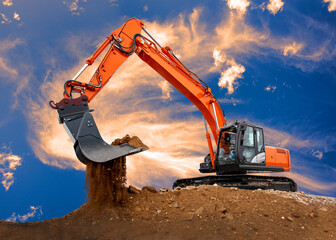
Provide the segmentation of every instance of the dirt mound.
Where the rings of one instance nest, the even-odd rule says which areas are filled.
[[[140,137],[135,136],[131,137],[127,134],[126,136],[120,139],[119,138],[115,139],[112,143],[112,145],[120,145],[126,143],[134,147],[141,147],[145,149],[148,149],[148,146],[145,145],[139,138]]]
[[[88,206],[94,207],[95,206],[106,206],[119,205],[124,203],[125,199],[125,191],[127,191],[125,187],[126,183],[126,157],[121,157],[111,161],[103,163],[89,162],[86,166],[86,187],[88,194]],[[127,143],[132,146],[137,147],[149,148],[136,136],[131,137],[128,135],[120,139],[116,139],[111,145],[119,145]]]
[[[186,189],[176,188],[175,190],[163,189],[158,190],[153,187],[145,186],[141,190],[133,186],[125,187],[126,181],[126,158],[122,157],[112,162],[102,163],[88,163],[87,169],[88,203],[64,217],[39,222],[25,223],[10,223],[0,220],[0,239],[144,239],[265,239],[335,239],[336,213],[336,199],[299,193],[290,193],[274,191],[253,191],[213,186],[187,187]],[[112,144],[117,145],[127,143],[136,147],[148,148],[139,138],[126,135],[124,138],[115,140]]]
[[[289,193],[265,191],[254,191],[216,187],[217,186],[203,186],[177,190],[162,189],[158,191],[150,187],[145,187],[141,190],[131,186],[129,191],[125,193],[127,204],[123,206],[100,208],[91,208],[86,205],[61,218],[57,218],[46,221],[27,223],[7,223],[0,220],[0,239],[135,239],[292,239],[319,239],[327,240],[335,239],[336,211],[336,202],[335,198],[318,197],[300,193]]]

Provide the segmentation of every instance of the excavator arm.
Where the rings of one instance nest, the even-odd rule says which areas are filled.
[[[219,103],[212,94],[210,88],[195,74],[190,71],[182,64],[169,47],[161,47],[159,43],[147,32],[142,21],[132,18],[127,21],[118,29],[112,32],[91,57],[87,59],[84,66],[73,79],[65,82],[64,89],[64,97],[60,102],[56,103],[50,100],[50,106],[58,111],[59,120],[65,127],[73,141],[76,154],[81,162],[86,163],[89,161],[100,162],[104,162],[112,160],[119,157],[137,153],[147,149],[135,148],[127,144],[119,146],[112,146],[106,143],[101,137],[89,109],[88,104],[108,82],[117,69],[126,61],[129,56],[135,53],[173,86],[192,102],[201,112],[205,118],[206,135],[213,168],[215,168],[214,159],[214,152],[212,147],[211,138],[207,128],[207,121],[217,145],[219,130],[226,123],[226,119]],[[88,83],[80,82],[76,80],[81,73],[85,70],[87,66],[92,65],[96,58],[109,46],[110,46],[106,54]],[[79,98],[73,98],[74,93],[80,94]],[[142,32],[146,33],[148,38],[141,34]]]

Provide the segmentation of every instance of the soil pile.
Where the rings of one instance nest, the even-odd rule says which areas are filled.
[[[111,161],[103,163],[89,162],[86,166],[86,188],[88,195],[88,206],[94,207],[95,206],[110,206],[123,204],[125,201],[125,192],[128,190],[125,188],[126,182],[126,157],[121,157]],[[149,148],[136,136],[131,137],[128,135],[120,139],[116,139],[111,145],[119,145],[127,143],[132,146],[136,147]]]
[[[141,190],[130,186],[127,193],[125,192],[127,204],[115,207],[95,208],[88,207],[86,204],[66,216],[45,221],[29,223],[8,223],[0,220],[0,239],[136,239],[250,239],[312,239],[331,240],[336,238],[336,198],[309,195],[302,193],[289,193],[274,191],[252,191],[212,186],[189,187],[185,189],[162,189],[158,191],[152,187],[145,187]]]

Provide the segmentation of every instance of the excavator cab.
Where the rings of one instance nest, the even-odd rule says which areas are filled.
[[[279,148],[272,154],[271,147],[267,147],[269,149],[269,154],[268,161],[266,161],[266,155],[263,130],[262,128],[248,123],[236,121],[231,125],[220,128],[217,149],[214,160],[215,164],[215,169],[212,168],[210,155],[206,155],[204,162],[200,164],[199,172],[204,173],[216,172],[219,175],[226,174],[265,171],[279,172],[280,171],[288,171],[284,167],[289,167],[289,154],[288,150],[280,149]],[[279,159],[283,163],[272,162],[272,159]],[[285,153],[281,155],[282,151]]]

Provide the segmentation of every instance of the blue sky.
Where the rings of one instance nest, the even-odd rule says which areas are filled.
[[[0,120],[0,205],[0,218],[12,221],[33,221],[62,216],[84,204],[86,195],[84,190],[85,178],[84,166],[75,158],[71,143],[62,127],[57,123],[56,112],[46,106],[49,100],[59,101],[62,97],[62,86],[65,80],[71,79],[111,31],[117,28],[128,18],[134,17],[144,20],[147,30],[163,45],[169,45],[187,66],[207,82],[215,96],[221,101],[229,123],[236,119],[249,121],[264,127],[266,144],[289,148],[292,161],[292,172],[284,174],[298,182],[300,189],[308,193],[336,196],[336,126],[336,97],[333,92],[336,87],[336,0],[296,1],[251,1],[247,0],[189,1],[132,1],[86,0],[46,1],[0,0],[0,98],[2,108]],[[94,115],[101,133],[107,142],[128,133],[139,136],[151,149],[143,153],[128,158],[128,183],[139,186],[150,185],[158,187],[170,187],[175,178],[198,176],[198,166],[207,152],[202,116],[193,105],[150,68],[134,55],[119,69],[108,85],[92,102],[91,107],[95,109]],[[97,66],[97,62],[82,75],[81,80],[86,81]]]

